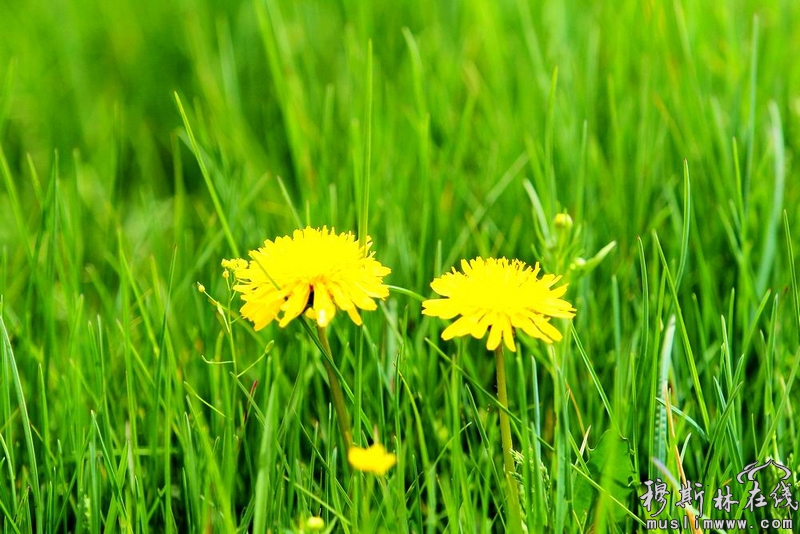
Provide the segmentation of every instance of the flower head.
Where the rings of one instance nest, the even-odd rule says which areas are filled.
[[[502,340],[511,352],[516,350],[513,328],[519,329],[531,336],[549,343],[562,339],[562,335],[550,322],[550,317],[573,318],[575,310],[570,303],[560,298],[566,292],[567,284],[552,288],[562,277],[549,274],[538,278],[540,268],[538,263],[532,268],[521,261],[478,257],[470,261],[462,260],[461,265],[463,273],[454,269],[431,282],[431,288],[445,299],[430,299],[423,302],[423,314],[448,319],[461,316],[443,331],[442,338],[447,340],[457,336],[471,335],[481,340],[489,330],[487,345],[488,350],[496,349]]]
[[[277,237],[274,241],[266,240],[261,248],[249,252],[250,262],[242,259],[222,260],[223,267],[232,271],[236,279],[233,289],[239,292],[244,303],[240,311],[245,318],[253,322],[255,330],[260,330],[274,320],[278,320],[279,326],[284,327],[293,319],[304,313],[323,327],[327,326],[335,315],[337,308],[346,312],[357,325],[363,323],[357,309],[374,310],[377,306],[373,299],[388,297],[388,289],[381,279],[392,271],[373,258],[374,252],[368,252],[371,245],[368,237],[365,247],[361,247],[352,232],[336,234],[335,230],[308,228],[295,230],[292,236]]]
[[[386,449],[380,444],[376,443],[366,449],[361,448],[354,446],[348,450],[348,462],[356,469],[363,472],[370,472],[379,475],[383,475],[392,467],[396,464],[396,455],[392,453],[387,453]]]

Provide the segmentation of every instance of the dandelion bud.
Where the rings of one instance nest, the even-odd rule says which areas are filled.
[[[565,213],[560,213],[555,216],[554,220],[554,224],[557,229],[565,229],[567,230],[573,227],[573,221],[568,213],[564,212]]]
[[[310,531],[314,532],[321,531],[325,526],[325,522],[321,517],[317,516],[313,516],[308,518],[306,522],[306,528]]]

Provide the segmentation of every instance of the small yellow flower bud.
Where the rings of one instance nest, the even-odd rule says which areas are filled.
[[[204,285],[198,282],[197,284],[197,288],[200,293],[205,293],[206,289]]]
[[[229,277],[229,272],[228,270],[224,270],[222,274],[223,278],[227,280]]]
[[[317,516],[313,516],[308,518],[306,522],[306,526],[308,530],[314,532],[321,531],[325,526],[325,522],[321,517]]]
[[[556,228],[561,229],[570,229],[573,225],[573,221],[567,212],[563,212],[565,213],[560,213],[555,216],[554,220],[554,224]]]

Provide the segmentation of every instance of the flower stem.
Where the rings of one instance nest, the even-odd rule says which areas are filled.
[[[512,475],[515,471],[514,462],[511,454],[512,448],[512,441],[509,416],[507,412],[508,406],[508,400],[506,384],[506,374],[503,347],[501,343],[495,350],[496,363],[498,399],[502,407],[499,413],[503,451],[505,477],[507,489],[507,495],[509,514],[507,521],[507,526],[510,532],[522,533],[521,514],[517,482]]]
[[[326,333],[326,328],[317,325],[317,330],[320,342],[326,354],[323,358],[323,363],[326,369],[334,406],[345,446],[345,457],[352,446],[352,434],[349,417],[346,409],[344,396],[342,388],[332,364],[333,359]]]

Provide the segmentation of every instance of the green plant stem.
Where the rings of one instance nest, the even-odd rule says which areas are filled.
[[[506,374],[503,347],[501,343],[495,350],[498,398],[502,408],[499,413],[503,451],[505,477],[507,490],[507,503],[509,511],[509,516],[507,520],[507,527],[510,532],[518,533],[522,532],[521,525],[521,514],[517,484],[513,476],[515,469],[512,454],[512,443],[510,423],[508,415],[508,400],[506,382]]]
[[[317,330],[320,342],[326,354],[323,360],[324,365],[326,369],[331,390],[334,407],[336,412],[339,425],[344,441],[346,452],[352,447],[352,432],[349,417],[346,408],[344,396],[342,388],[332,364],[333,360],[331,351],[326,333],[326,328],[317,325]]]

